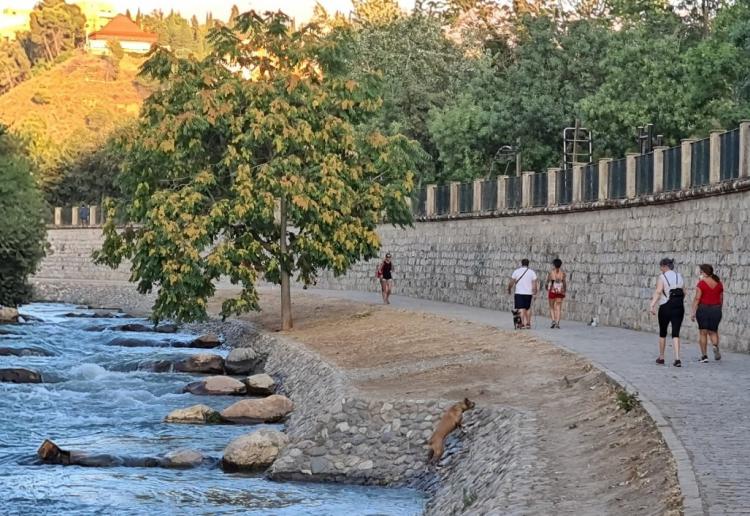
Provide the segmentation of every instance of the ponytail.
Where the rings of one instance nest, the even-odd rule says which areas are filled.
[[[715,282],[720,283],[720,279],[714,272],[714,270],[712,266],[708,264],[702,264],[698,267],[703,273],[712,278]]]

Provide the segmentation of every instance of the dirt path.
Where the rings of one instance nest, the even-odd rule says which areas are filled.
[[[353,384],[374,398],[438,398],[457,399],[467,396],[481,404],[496,404],[533,412],[536,416],[540,434],[540,451],[546,460],[544,473],[534,488],[538,495],[529,508],[529,513],[586,514],[679,514],[680,496],[673,461],[657,430],[640,407],[628,413],[618,408],[615,389],[587,362],[524,333],[503,331],[481,325],[419,313],[294,293],[295,328],[289,335],[309,346],[348,374]],[[269,331],[278,331],[278,295],[274,292],[264,292],[262,299],[263,312],[245,317]]]

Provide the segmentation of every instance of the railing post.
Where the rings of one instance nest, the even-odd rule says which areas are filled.
[[[98,207],[95,205],[93,205],[89,207],[89,225],[92,226],[96,225],[98,222]]]
[[[691,138],[681,139],[681,188],[684,189],[689,188],[692,184],[692,144],[697,140]]]
[[[631,199],[636,198],[636,158],[641,154],[637,153],[626,153],[626,198]]]
[[[54,225],[57,226],[61,226],[62,224],[62,207],[55,207],[54,210]]]
[[[482,180],[478,179],[473,182],[473,186],[472,213],[480,213],[482,210],[482,199],[481,195],[482,189]]]
[[[739,177],[746,177],[750,176],[750,157],[748,154],[750,143],[750,120],[741,120],[739,126]]]
[[[425,217],[431,217],[435,216],[436,210],[436,185],[434,183],[426,186]]]
[[[74,226],[78,226],[80,221],[79,220],[79,215],[78,210],[75,205],[70,208],[71,212],[71,225]]]
[[[455,181],[450,183],[450,187],[449,191],[450,195],[450,215],[458,215],[460,211],[459,206],[460,183]]]
[[[557,193],[556,189],[557,181],[557,176],[560,172],[560,168],[547,168],[547,206],[552,207],[557,205]]]
[[[601,158],[598,163],[598,173],[599,177],[598,192],[598,201],[607,201],[609,194],[609,163],[613,160],[610,158]]]
[[[504,211],[507,207],[506,196],[508,176],[499,176],[497,180],[497,211]]]
[[[571,204],[576,204],[582,202],[582,187],[583,171],[584,165],[580,164],[574,164],[572,170],[572,187]]]
[[[710,133],[710,158],[709,181],[710,184],[719,183],[721,180],[720,166],[721,168],[721,154],[720,135],[725,132],[722,130],[712,130]]]
[[[527,171],[523,171],[521,178],[522,201],[521,208],[528,208],[532,207],[533,203],[532,180],[532,176],[535,172]]]
[[[664,181],[664,151],[669,148],[665,146],[655,146],[653,152],[653,193],[656,194],[662,192],[664,188],[663,179]]]

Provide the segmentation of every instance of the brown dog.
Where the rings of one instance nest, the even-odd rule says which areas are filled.
[[[462,427],[462,421],[463,413],[467,410],[473,409],[476,404],[465,397],[464,400],[453,405],[445,412],[428,442],[430,449],[428,455],[428,462],[437,463],[441,458],[444,452],[444,442],[446,438],[454,429]]]

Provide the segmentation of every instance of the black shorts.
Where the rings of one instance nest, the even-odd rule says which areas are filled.
[[[530,309],[532,301],[532,295],[515,294],[514,301],[515,309],[523,309],[527,310]]]
[[[670,299],[668,302],[660,306],[658,311],[659,331],[659,336],[662,338],[666,338],[668,333],[668,328],[671,323],[671,336],[677,339],[680,335],[680,330],[684,317],[684,305],[681,299],[678,301]]]
[[[705,330],[715,332],[717,332],[719,324],[722,318],[722,305],[706,305],[700,304],[696,312],[696,319],[700,330]]]

